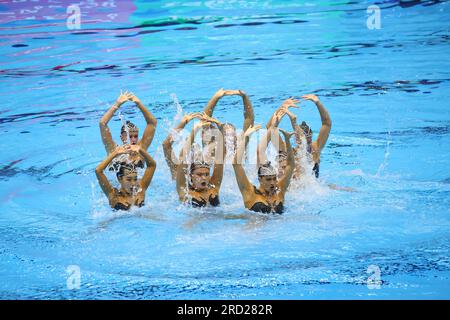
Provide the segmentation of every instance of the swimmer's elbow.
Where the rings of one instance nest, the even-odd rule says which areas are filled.
[[[171,140],[170,137],[168,137],[163,141],[162,146],[163,144],[163,151],[166,152],[169,150],[171,144]]]
[[[100,165],[96,167],[95,172],[97,176],[101,175],[102,171],[103,171]]]
[[[103,118],[99,121],[99,125],[100,129],[105,129],[107,127],[107,123]]]
[[[330,128],[331,128],[332,124],[332,122],[331,118],[327,117],[323,122],[322,125],[327,127]]]

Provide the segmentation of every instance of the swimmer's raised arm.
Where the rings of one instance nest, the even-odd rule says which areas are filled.
[[[225,96],[238,95],[242,97],[244,106],[244,118],[243,131],[245,132],[250,126],[254,124],[254,113],[252,104],[249,98],[246,93],[242,90],[225,90],[221,88],[214,95],[210,100],[204,110],[204,113],[208,116],[212,117],[213,113],[218,101]]]
[[[291,98],[286,99],[281,105],[273,114],[266,125],[267,130],[268,129],[272,126],[274,127],[278,127],[282,119],[291,106],[293,108],[299,108],[299,106],[297,106],[298,100],[291,97]]]
[[[238,94],[242,97],[244,106],[244,119],[243,130],[245,133],[249,127],[254,125],[254,112],[252,104],[247,94],[242,90],[237,90]]]
[[[277,129],[282,119],[286,114],[290,113],[290,117],[292,116],[296,117],[288,109],[292,107],[295,108],[299,108],[296,104],[298,100],[291,98],[285,100],[282,104],[274,113],[266,126],[267,128],[267,135],[262,138],[258,146],[258,154],[257,152],[258,165],[266,162],[266,150],[273,137],[278,143],[278,151],[286,151],[286,144],[280,136],[278,130],[270,130],[273,129]],[[291,121],[294,131],[296,122],[291,117]]]
[[[282,104],[274,113],[266,126],[268,130],[271,127],[278,128],[279,125],[282,119],[287,113],[291,107],[294,108],[299,108],[299,106],[297,106],[298,100],[291,97],[291,98],[286,99]],[[274,137],[277,138],[280,152],[281,151],[286,151],[286,146],[283,140],[279,135],[278,131],[276,129],[274,132]],[[270,135],[267,143],[270,143],[271,139]]]
[[[298,145],[300,145],[302,143],[302,139],[303,139],[305,135],[303,131],[297,122],[297,118],[295,114],[288,110],[286,113],[289,117],[291,122],[292,127],[295,133],[296,143]]]
[[[257,125],[255,126],[250,126],[242,135],[237,148],[233,162],[233,166],[235,173],[236,178],[240,191],[244,198],[244,202],[251,195],[252,191],[252,185],[248,179],[242,164],[243,160],[244,153],[247,148],[247,145],[249,141],[251,134],[257,131],[261,128],[261,125]]]
[[[257,158],[257,162],[258,166],[261,164],[266,162],[267,158],[266,154],[266,150],[271,141],[272,135],[273,133],[279,142],[278,146],[279,150],[285,150],[285,146],[283,141],[276,130],[270,130],[273,128],[277,128],[284,114],[281,110],[280,108],[275,111],[271,117],[266,125],[267,133],[265,137],[264,135],[258,145]]]
[[[180,153],[179,163],[176,168],[176,185],[178,194],[181,201],[185,201],[186,193],[186,188],[187,184],[186,177],[188,175],[189,165],[190,167],[189,161],[186,161],[186,156],[191,149],[192,145],[194,144],[195,136],[199,129],[203,127],[207,123],[198,122],[194,126],[189,137],[187,138],[183,147]]]
[[[133,152],[137,152],[145,159],[146,165],[146,169],[143,176],[141,180],[141,188],[145,191],[146,191],[150,184],[152,180],[154,173],[156,169],[156,162],[145,149],[138,145],[134,146],[130,146],[130,150]]]
[[[216,108],[217,103],[222,97],[226,95],[226,90],[225,90],[222,88],[218,90],[208,102],[205,108],[204,107],[204,112],[206,115],[211,117],[213,114],[215,106]]]
[[[258,168],[261,164],[263,164],[267,162],[267,158],[266,151],[269,144],[271,140],[272,134],[274,134],[274,127],[270,126],[265,135],[262,136],[257,148],[257,164]]]
[[[315,103],[318,110],[320,114],[322,124],[317,140],[315,141],[319,150],[323,149],[326,143],[330,133],[332,124],[331,118],[327,110],[316,95],[312,94],[308,94],[302,96],[303,99],[312,101]]]
[[[138,143],[141,147],[147,150],[153,140],[156,129],[157,124],[157,120],[151,112],[142,103],[139,98],[137,98],[134,94],[130,94],[129,96],[129,100],[135,103],[138,107],[142,113],[146,121],[147,125],[145,129],[141,139]]]
[[[95,172],[100,185],[102,190],[108,198],[113,191],[113,187],[112,186],[104,173],[104,171],[106,168],[112,161],[117,155],[128,153],[128,148],[121,146],[119,146],[110,153],[96,168]]]
[[[290,141],[291,136],[295,134],[293,133],[295,132],[289,133],[281,129],[279,129],[283,134],[285,138],[286,150],[288,156],[287,159],[287,164],[284,175],[280,180],[279,182],[279,186],[280,190],[283,194],[283,197],[288,188],[294,171],[295,165],[295,160],[294,155]]]
[[[175,140],[174,136],[184,129],[187,124],[193,119],[202,117],[202,113],[198,112],[184,115],[180,122],[166,138],[163,143],[163,149],[165,158],[170,170],[171,174],[173,180],[175,180],[177,175],[177,163],[179,163],[179,160],[173,151],[173,144]]]
[[[224,139],[223,124],[218,121],[216,122],[215,122],[220,132],[221,135],[222,136],[215,140],[218,141],[218,148],[221,148],[220,152],[216,153],[214,168],[213,174],[211,178],[211,183],[216,186],[217,191],[220,187],[222,182],[225,158],[226,150],[226,145]],[[216,119],[211,119],[214,120]]]
[[[279,113],[279,109],[277,109],[272,115],[268,121],[266,125],[266,129],[268,130],[273,126],[278,127],[280,120],[281,122],[281,117],[277,122],[276,117]]]
[[[186,188],[187,184],[186,177],[188,173],[189,167],[189,166],[184,159],[186,155],[187,151],[191,145],[190,136],[186,141],[185,145],[182,149],[180,153],[180,158],[181,162],[176,166],[176,182],[177,192],[181,201],[185,201],[186,194],[187,192]]]
[[[116,145],[113,139],[109,128],[107,123],[113,118],[114,114],[120,107],[124,103],[129,100],[129,96],[128,92],[121,93],[116,101],[104,115],[101,119],[99,123],[100,131],[103,143],[105,147],[107,154],[111,153],[115,149]]]

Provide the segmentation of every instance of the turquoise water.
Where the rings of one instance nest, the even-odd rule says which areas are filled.
[[[68,1],[56,1],[51,8],[45,1],[20,3],[4,2],[0,3],[0,130],[2,137],[0,159],[0,299],[280,299],[369,299],[450,298],[449,246],[450,206],[450,147],[449,2],[377,2],[381,10],[381,28],[371,30],[366,27],[367,7],[375,2],[315,1],[200,1],[186,4],[182,1],[112,1],[113,7],[100,3],[81,6],[82,17],[80,30],[69,30],[66,25]],[[181,112],[200,111],[218,88],[246,90],[254,105],[257,123],[263,124],[286,97],[315,92],[330,111],[334,126],[322,157],[320,181],[308,180],[306,186],[293,188],[287,196],[287,211],[283,216],[265,217],[244,210],[231,167],[226,168],[220,209],[201,211],[180,206],[160,145]],[[97,122],[123,89],[132,90],[158,118],[159,124],[149,152],[159,163],[143,207],[126,213],[111,211],[95,177],[94,168],[105,156]],[[242,125],[242,105],[238,97],[226,97],[219,102],[216,117]],[[317,132],[321,121],[312,102],[294,112]],[[144,127],[143,116],[130,104],[121,109],[124,117]],[[70,285],[73,274],[67,270],[74,265],[80,269],[79,288]],[[357,189],[354,193],[331,190],[330,183]],[[119,141],[119,117],[110,123],[115,140]],[[375,275],[373,270],[379,270],[378,286],[368,286],[368,278]]]

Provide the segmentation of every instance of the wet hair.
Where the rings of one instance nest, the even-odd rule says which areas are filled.
[[[136,168],[133,164],[126,162],[115,163],[114,165],[117,171],[116,172],[116,176],[118,179],[122,177],[126,174],[126,171],[135,172],[136,172]]]
[[[137,161],[130,162],[128,155],[129,154],[122,154],[113,159],[112,163],[108,166],[108,170],[118,172],[118,171],[120,167],[121,166],[125,164],[129,164],[135,168],[135,169],[140,168],[144,168],[144,162],[140,159]]]
[[[276,156],[276,160],[278,161],[282,161],[287,159],[288,157],[288,153],[285,151],[280,150],[278,156]]]
[[[194,170],[201,168],[207,168],[208,170],[210,169],[210,165],[207,162],[203,161],[192,162],[189,168],[189,173],[192,174]]]
[[[304,121],[302,121],[301,125],[300,123],[300,128],[303,130],[304,134],[308,137],[312,137],[313,132],[312,131],[308,124]]]
[[[277,172],[273,166],[272,166],[270,161],[258,167],[258,177],[269,176],[276,176],[277,174]]]
[[[138,131],[138,127],[133,123],[132,122],[127,120],[125,126],[124,124],[121,128],[121,134],[123,134],[127,132],[126,126],[127,128],[128,126],[128,132],[131,131]]]

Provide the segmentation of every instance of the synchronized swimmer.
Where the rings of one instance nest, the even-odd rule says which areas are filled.
[[[180,202],[196,207],[216,207],[220,205],[220,191],[226,159],[232,157],[232,165],[245,208],[255,212],[282,214],[285,208],[285,195],[292,179],[299,180],[307,173],[303,158],[313,165],[312,174],[318,179],[321,152],[327,141],[331,128],[331,119],[327,110],[315,94],[304,95],[300,98],[314,102],[319,112],[322,123],[317,139],[313,141],[311,128],[303,121],[299,126],[295,115],[288,108],[299,108],[297,99],[289,98],[276,110],[266,125],[267,132],[262,138],[257,149],[257,173],[259,186],[253,185],[248,178],[243,165],[248,154],[248,144],[253,133],[261,129],[261,125],[255,125],[253,106],[247,94],[241,90],[227,90],[219,89],[208,102],[203,111],[186,114],[163,142],[164,155],[172,178],[176,183],[176,188]],[[156,162],[147,152],[156,131],[157,120],[135,95],[129,92],[123,92],[99,122],[102,140],[108,156],[96,167],[96,173],[100,186],[107,197],[112,208],[118,210],[129,210],[132,206],[144,206],[145,193],[151,183],[156,167]],[[139,128],[128,120],[121,128],[121,147],[114,142],[108,124],[115,112],[127,101],[135,103],[142,113],[147,123],[142,137],[139,141]],[[235,95],[242,96],[244,117],[242,134],[238,136],[236,126],[228,122],[222,123],[213,117],[214,109],[221,98]],[[192,120],[198,120],[183,144],[178,156],[174,152],[173,145],[177,136]],[[266,150],[271,141],[278,151],[276,158],[276,169],[267,159]],[[121,189],[114,188],[103,171],[108,168],[115,171]],[[287,132],[278,128],[282,118],[288,115],[294,132]],[[195,136],[201,129],[201,146],[195,142]],[[137,168],[145,168],[142,178],[138,178]],[[291,144],[291,136],[295,136],[295,148]]]

